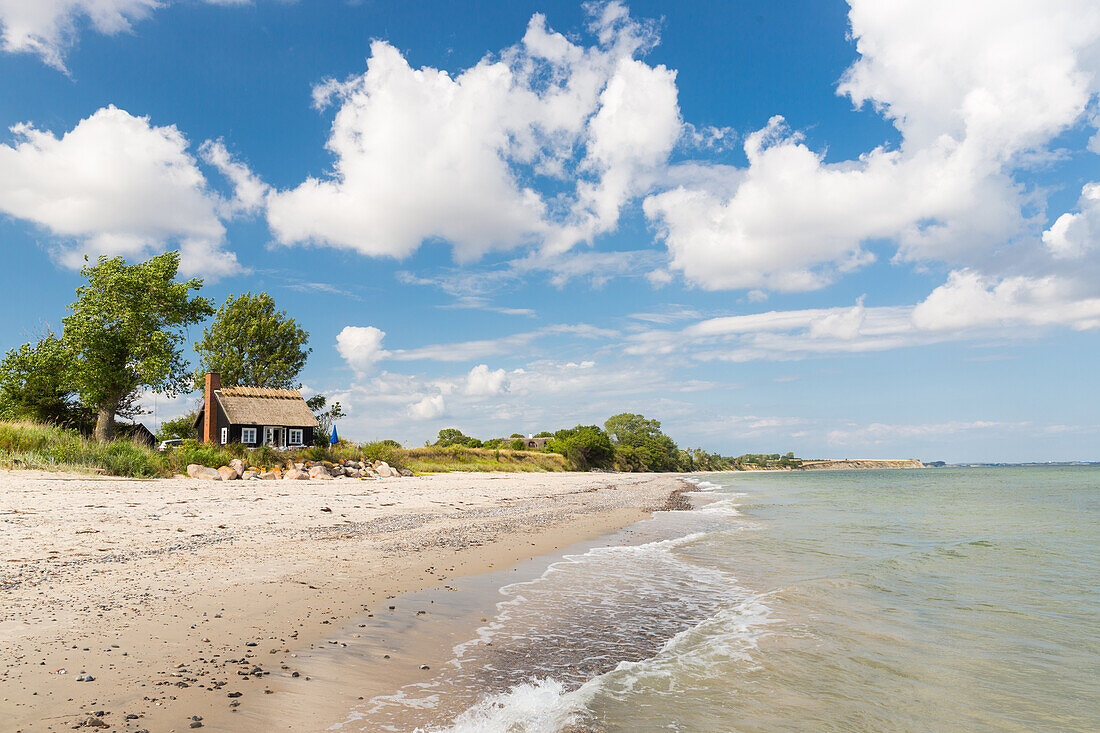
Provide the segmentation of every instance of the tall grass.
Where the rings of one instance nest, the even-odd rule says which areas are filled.
[[[566,460],[561,454],[499,449],[477,449],[458,446],[404,449],[390,440],[358,444],[345,441],[327,450],[313,447],[295,451],[278,451],[266,446],[251,448],[238,444],[214,445],[186,441],[183,445],[163,453],[126,438],[100,444],[70,429],[28,422],[0,422],[0,465],[22,465],[28,468],[62,471],[92,472],[129,477],[169,476],[185,472],[189,463],[219,468],[236,458],[255,468],[287,467],[292,462],[330,460],[384,461],[392,467],[426,473],[461,471],[545,472],[571,470]]]
[[[561,454],[499,449],[484,449],[460,447],[429,447],[398,450],[405,467],[417,472],[487,471],[534,472],[566,471],[571,470],[565,458]]]
[[[0,463],[14,464],[17,460],[29,468],[53,470],[101,472],[119,476],[148,477],[163,475],[164,469],[160,454],[148,447],[125,438],[106,443],[98,443],[88,439],[77,432],[54,426],[23,422],[0,423]]]

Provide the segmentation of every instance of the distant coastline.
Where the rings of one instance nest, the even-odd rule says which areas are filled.
[[[776,465],[762,466],[751,464],[745,464],[737,470],[746,471],[816,471],[839,470],[872,470],[895,469],[918,469],[927,467],[920,459],[802,459],[800,465],[785,467]]]

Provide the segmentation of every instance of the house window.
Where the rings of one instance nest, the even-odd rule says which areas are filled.
[[[257,428],[242,428],[241,438],[241,442],[247,444],[256,444]]]
[[[221,436],[221,444],[228,444],[228,435],[229,431],[227,427],[223,427],[220,434]]]
[[[289,429],[289,444],[294,445],[301,445],[303,442],[303,429]]]

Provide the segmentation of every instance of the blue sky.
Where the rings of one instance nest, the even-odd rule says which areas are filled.
[[[637,411],[659,419],[679,443],[727,453],[792,450],[804,456],[995,460],[1100,459],[1100,394],[1094,376],[1100,345],[1100,106],[1100,9],[1086,0],[1026,3],[872,2],[621,3],[52,0],[32,4],[0,0],[0,288],[7,317],[0,321],[0,349],[13,348],[61,322],[84,254],[115,253],[133,259],[180,247],[187,273],[206,277],[205,293],[220,302],[231,293],[266,290],[313,334],[305,387],[340,399],[349,413],[342,435],[420,443],[447,425],[484,437],[602,421],[614,412]],[[184,412],[195,396],[156,397],[157,420]]]

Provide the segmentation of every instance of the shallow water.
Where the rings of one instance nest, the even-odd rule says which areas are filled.
[[[664,512],[599,546],[568,555],[532,579],[504,586],[483,625],[454,647],[451,661],[431,677],[361,704],[342,727],[357,730],[547,731],[998,730],[1090,731],[1100,729],[1100,609],[1096,589],[1100,540],[1100,469],[1080,467],[708,475],[699,487],[697,512]]]

